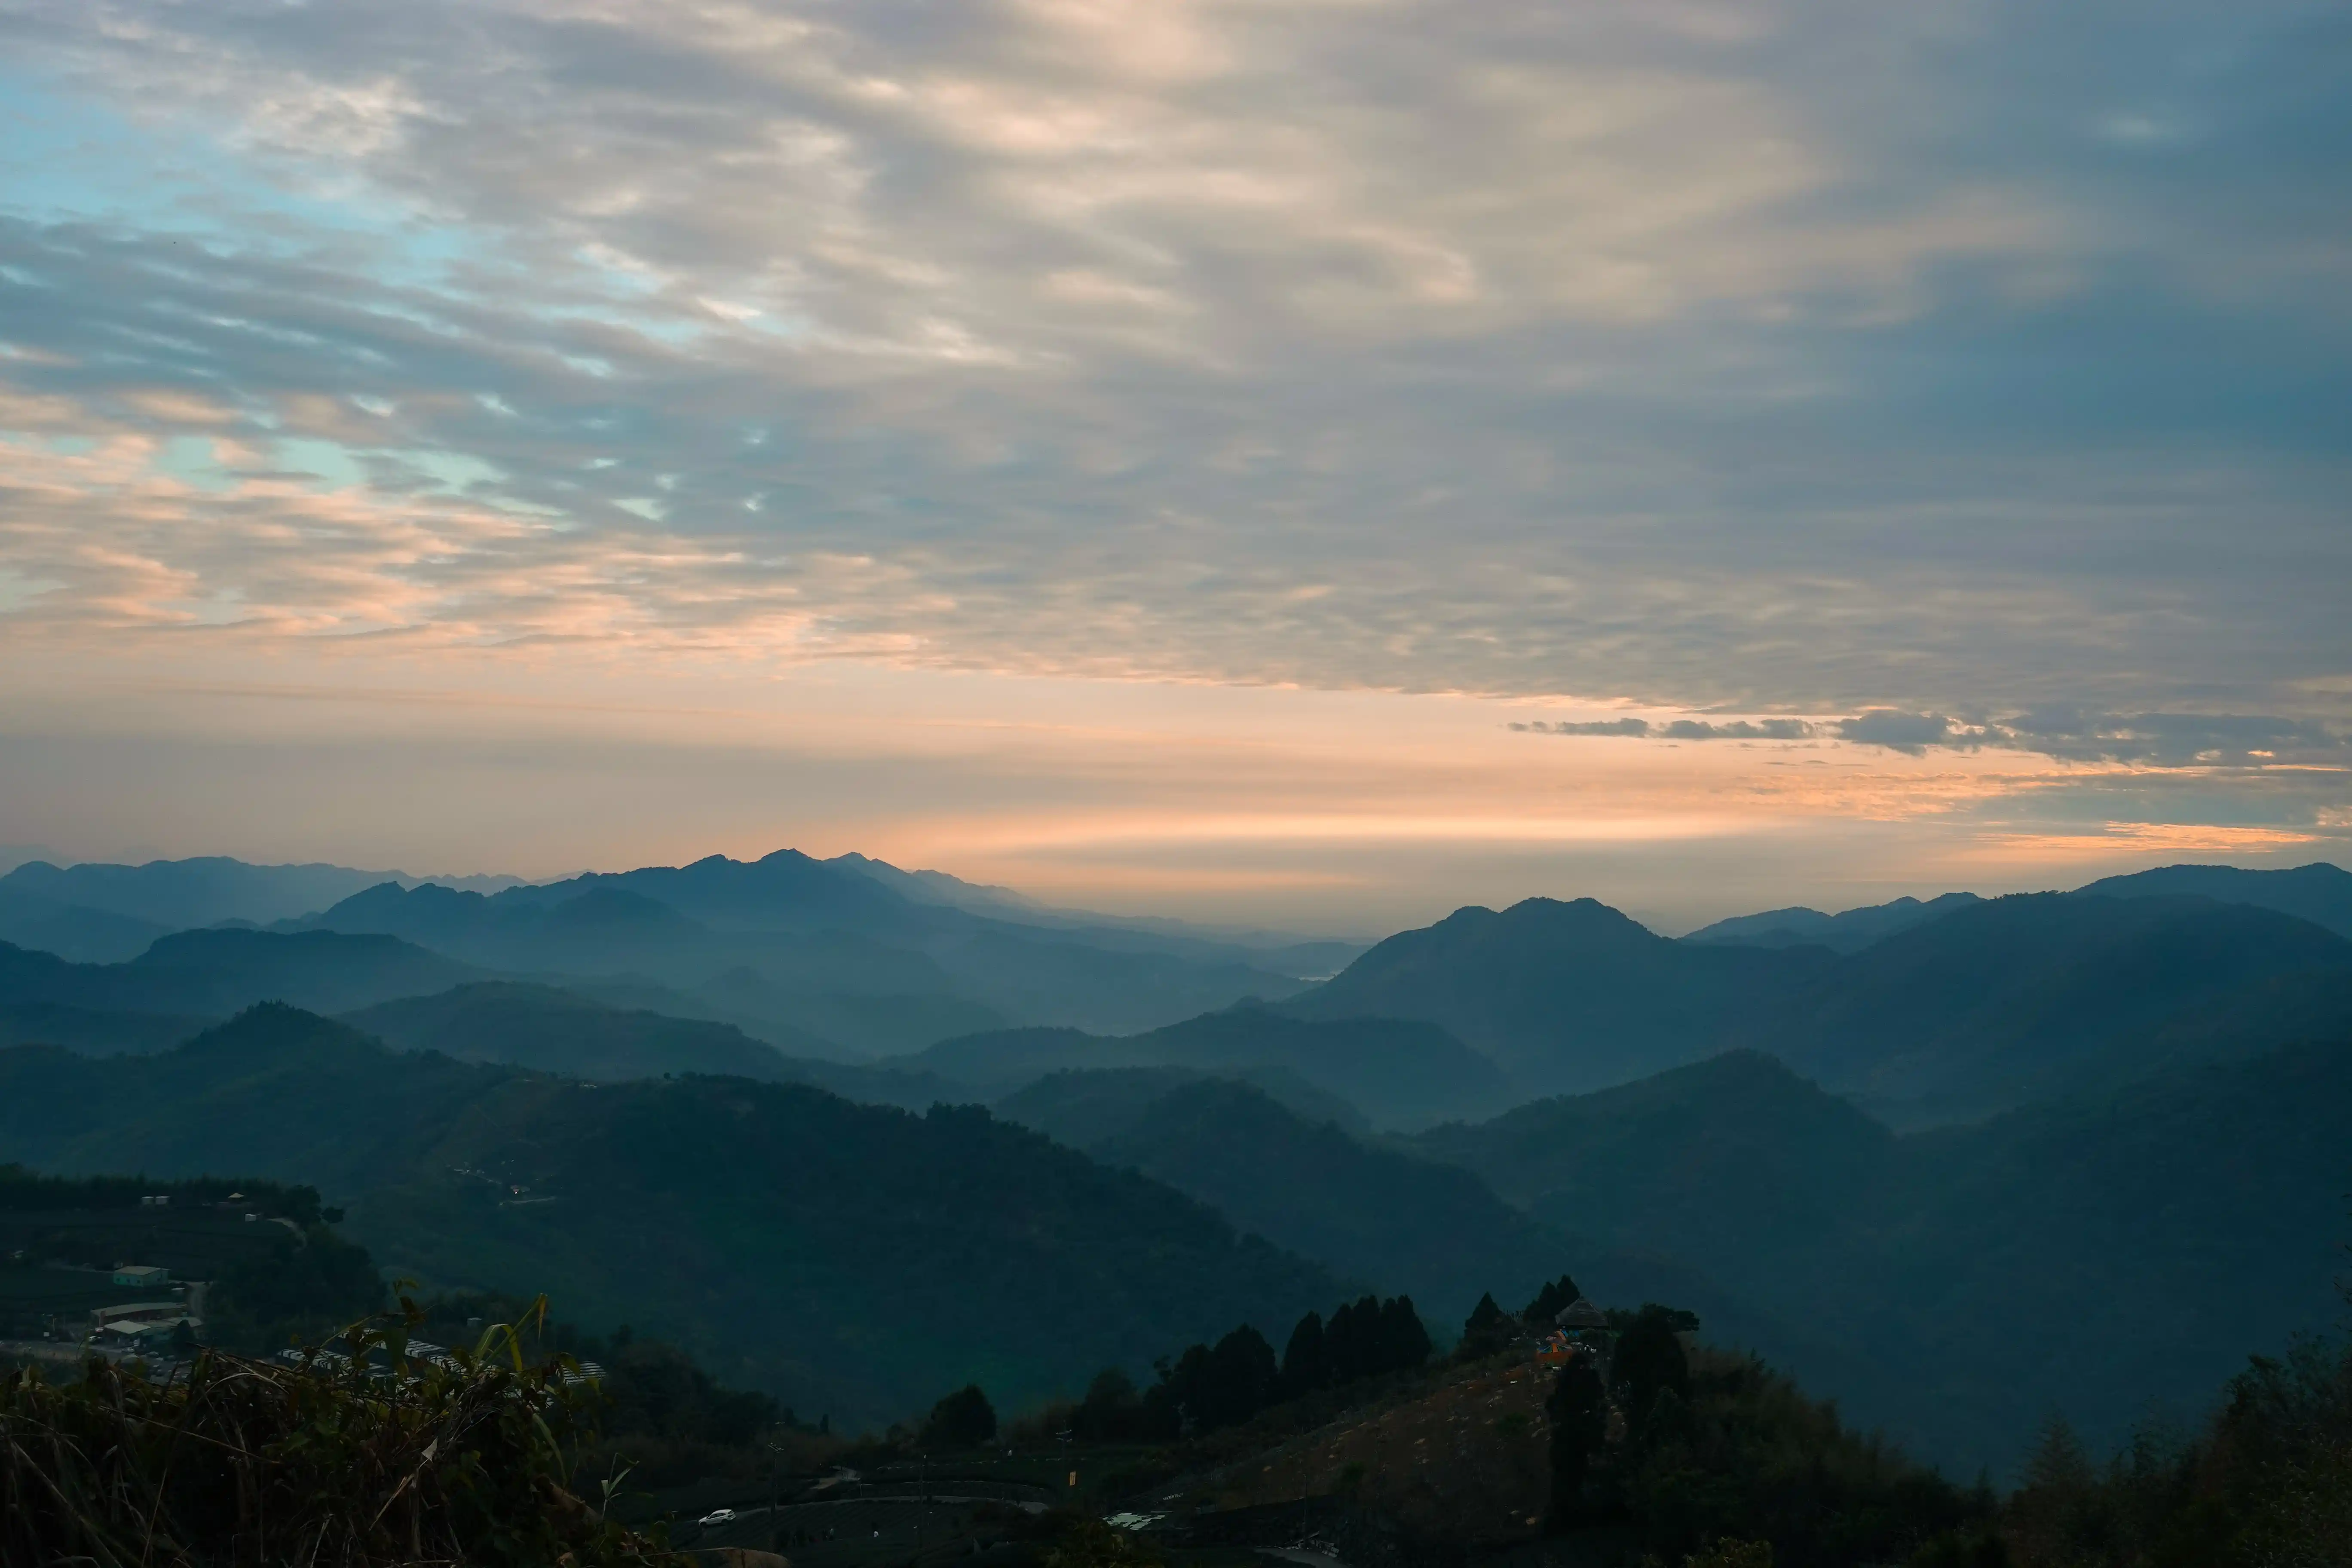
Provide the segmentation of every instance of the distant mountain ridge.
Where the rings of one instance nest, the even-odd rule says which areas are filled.
[[[0,939],[84,962],[122,962],[135,956],[156,938],[175,931],[231,922],[261,925],[318,910],[368,886],[386,882],[410,886],[425,880],[399,871],[369,871],[323,864],[255,865],[221,856],[131,865],[81,863],[63,868],[40,859],[20,864],[0,878]],[[518,880],[500,876],[436,879],[453,887],[496,889]]]
[[[2099,897],[2201,897],[2223,902],[2248,904],[2306,921],[2352,941],[2352,871],[2324,861],[2287,869],[2256,870],[2223,866],[2181,864],[2097,880],[2075,890],[2078,895]]]
[[[1276,998],[1339,968],[1361,944],[1050,908],[1016,892],[848,853],[825,861],[783,849],[748,863],[714,856],[690,864],[529,882],[511,877],[423,878],[322,864],[259,866],[218,857],[131,866],[28,860],[0,876],[0,941],[86,963],[128,963],[166,934],[226,924],[398,936],[480,968],[608,982],[645,980],[691,994],[728,970],[751,976],[739,993],[766,993],[765,1012],[744,1012],[740,998],[703,1005],[765,1036],[817,1036],[843,1057],[892,1054],[958,1033],[1018,1022],[1120,1031],[1154,1027],[1252,995]],[[856,964],[827,967],[821,989],[775,983],[777,970],[824,968],[856,936],[873,945]],[[876,968],[928,967],[922,980],[877,979]],[[802,952],[816,938],[833,939],[823,961]]]
[[[722,858],[484,891],[383,881],[264,931],[208,927],[154,938],[121,963],[37,973],[28,950],[0,964],[0,1039],[53,1039],[86,1051],[147,1050],[255,1001],[278,999],[336,1013],[493,979],[551,983],[621,1009],[730,1026],[804,1061],[868,1062],[985,1036],[993,1043],[940,1080],[994,1094],[1016,1085],[1007,1066],[1160,1065],[1231,1070],[1257,1052],[1281,1066],[1301,1044],[1226,1016],[1254,1000],[1270,1016],[1355,1028],[1354,1056],[1300,1071],[1388,1127],[1488,1112],[1518,1099],[1628,1081],[1737,1046],[1768,1050],[1903,1126],[1970,1118],[2197,1059],[2226,1058],[2333,1030],[2352,1013],[2352,874],[2322,863],[2280,872],[2185,865],[2102,881],[2071,894],[1905,900],[1832,916],[1773,910],[1669,942],[1596,900],[1529,900],[1500,912],[1473,908],[1380,942],[1320,984],[1254,967],[1265,952],[1134,923],[1089,928],[1007,893],[851,855],[825,862],[786,849],[749,863]],[[285,899],[362,875],[334,867],[257,868],[219,860],[68,869],[33,863],[1,879],[26,915],[109,942],[146,937],[137,916],[53,900],[81,893],[155,912],[207,912],[236,900]],[[1375,1020],[1441,1030],[1405,1051]],[[1078,1030],[1084,1039],[1023,1038],[1019,1027]]]
[[[1720,1048],[1726,1036],[1757,1010],[1794,995],[1834,960],[1816,948],[1778,952],[1685,943],[1663,938],[1598,900],[1529,899],[1501,911],[1468,907],[1429,927],[1388,937],[1328,983],[1284,1005],[1283,1011],[1310,1018],[1395,1017],[1433,1022],[1495,1061],[1525,1096],[1588,1089],[1646,1075]]]
[[[1984,901],[1898,933],[1846,958],[1803,994],[1735,1037],[1905,1122],[1964,1120],[2127,1080],[2189,1056],[2231,1057],[2289,1043],[2311,1031],[2352,1025],[2352,944],[2309,922],[2260,907],[2186,897],[2106,898],[2074,894],[2028,894]],[[2158,1051],[2167,1028],[2202,1015],[2212,1021],[2200,1037],[2175,1036]]]
[[[2102,879],[2072,891],[2080,896],[2118,898],[2185,895],[2256,906],[2310,921],[2352,940],[2352,872],[2327,862],[2314,862],[2298,868],[2271,870],[2183,864]],[[1984,900],[1972,892],[1949,892],[1924,900],[1908,897],[1831,915],[1802,906],[1724,919],[1685,934],[1681,940],[1693,942],[1777,947],[1811,943],[1851,953],[1904,930]]]
[[[67,1008],[91,1028],[107,1016],[215,1020],[260,1001],[284,1001],[323,1010],[344,1011],[402,996],[440,990],[483,976],[478,970],[391,937],[317,931],[286,935],[235,929],[185,931],[157,940],[131,962],[86,965],[0,943],[0,1008]]]
[[[1965,891],[1942,894],[1925,901],[1906,896],[1881,905],[1853,909],[1832,915],[1800,906],[1723,920],[1685,935],[1683,942],[1773,948],[1812,944],[1850,954],[1899,931],[1981,901],[1978,895]]]
[[[1009,889],[971,883],[936,870],[908,871],[856,852],[827,859],[824,864],[854,869],[918,902],[940,903],[1044,929],[1084,931],[1089,943],[1183,956],[1229,956],[1237,950],[1282,974],[1318,979],[1336,971],[1370,944],[1362,941],[1302,938],[1296,933],[1242,927],[1209,926],[1164,917],[1108,915],[1095,911],[1054,907]]]
[[[751,863],[713,857],[685,866],[585,876],[483,895],[384,885],[366,889],[295,926],[389,933],[485,966],[607,982],[623,975],[703,999],[702,1005],[758,1033],[770,1024],[829,1041],[849,1058],[891,1054],[956,1033],[1011,1022],[1124,1031],[1150,1028],[1250,996],[1288,996],[1305,983],[1254,965],[1251,951],[1143,938],[1128,931],[1025,923],[898,891],[870,860],[845,867],[784,849]],[[909,1041],[897,1024],[916,1015],[853,1003],[928,997],[934,1016],[964,1010],[943,1032]]]
[[[2309,921],[2249,903],[2177,896],[2107,897],[2076,893],[1964,900],[1843,955],[1821,945],[1757,946],[1668,941],[1595,900],[1527,900],[1501,912],[1467,908],[1430,927],[1388,938],[1331,981],[1278,1006],[1294,1016],[1415,1019],[1438,1025],[1496,1061],[1521,1099],[1625,1083],[1740,1046],[1766,1051],[1905,1125],[1978,1117],[2197,1059],[2245,1055],[2352,1024],[2352,943]]]

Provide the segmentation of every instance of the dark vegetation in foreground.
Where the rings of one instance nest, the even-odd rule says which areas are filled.
[[[2031,1568],[2332,1568],[2352,1563],[2352,1343],[2304,1340],[2283,1359],[2259,1357],[2231,1383],[2220,1408],[2194,1433],[2148,1429],[2102,1468],[2063,1420],[2049,1424],[2004,1514],[2004,1532],[2020,1563]]]
[[[1249,1327],[1165,1359],[1149,1390],[1107,1372],[1081,1403],[1047,1405],[1006,1424],[976,1384],[950,1391],[921,1419],[859,1436],[803,1422],[764,1395],[721,1388],[675,1349],[628,1333],[588,1336],[509,1300],[468,1295],[413,1303],[345,1331],[304,1365],[211,1351],[158,1378],[137,1363],[10,1373],[0,1394],[0,1561],[211,1565],[268,1561],[596,1564],[677,1561],[671,1547],[782,1550],[815,1568],[982,1562],[1060,1568],[1240,1563],[1255,1548],[1306,1545],[1368,1568],[1499,1562],[1582,1568],[2337,1568],[2352,1561],[2352,1347],[2303,1342],[2283,1361],[2256,1360],[2206,1425],[2192,1435],[2147,1434],[2105,1467],[2053,1421],[2012,1496],[1956,1484],[1863,1432],[1754,1358],[1693,1343],[1690,1315],[1654,1306],[1609,1312],[1614,1353],[1551,1368],[1534,1360],[1539,1328],[1577,1289],[1564,1277],[1517,1314],[1482,1300],[1452,1356],[1435,1357],[1409,1301],[1364,1300],[1301,1321],[1281,1358]]]
[[[54,1386],[28,1368],[0,1383],[0,1562],[194,1568],[234,1563],[576,1565],[678,1563],[663,1546],[620,1526],[573,1490],[573,1449],[593,1418],[593,1389],[568,1380],[562,1362],[526,1363],[509,1334],[496,1330],[434,1363],[403,1356],[409,1322],[395,1320],[354,1330],[341,1341],[346,1364],[292,1366],[208,1352],[167,1383],[93,1358],[75,1381]],[[376,1376],[370,1357],[394,1375]]]

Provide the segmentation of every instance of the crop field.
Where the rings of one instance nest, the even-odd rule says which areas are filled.
[[[1341,1420],[1208,1478],[1206,1488],[1221,1508],[1252,1508],[1339,1493],[1372,1500],[1418,1526],[1496,1543],[1534,1536],[1547,1497],[1545,1394],[1549,1377],[1530,1362],[1498,1361],[1466,1369],[1422,1397]]]

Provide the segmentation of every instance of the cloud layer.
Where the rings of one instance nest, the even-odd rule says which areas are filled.
[[[1921,757],[1933,749],[1975,752],[1990,747],[2014,749],[2072,761],[2148,764],[2162,767],[2260,767],[2269,765],[2322,765],[2352,763],[2352,735],[2322,724],[2269,715],[2207,715],[2177,713],[2093,714],[2058,708],[1971,722],[1941,714],[1880,708],[1827,721],[1779,718],[1722,721],[1689,719],[1654,721],[1637,717],[1577,721],[1513,721],[1511,729],[1570,736],[1608,736],[1681,742],[1723,740],[1790,742],[1829,738]]]
[[[1627,717],[1540,721],[1565,734],[1853,743],[1913,755],[2021,750],[2064,762],[2198,770],[2341,765],[2352,721],[2352,466],[2341,418],[2352,400],[2352,17],[2297,0],[1930,4],[1330,0],[425,0],[377,7],[257,0],[14,0],[0,12],[0,639],[16,660],[218,647],[301,659],[670,660],[773,672],[840,658],[948,670],[1484,694]]]

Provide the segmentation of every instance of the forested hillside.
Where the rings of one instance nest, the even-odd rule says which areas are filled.
[[[1213,1206],[1241,1226],[1352,1278],[1409,1296],[1442,1321],[1458,1321],[1490,1289],[1514,1300],[1530,1298],[1544,1282],[1570,1271],[1577,1251],[1564,1237],[1501,1201],[1469,1172],[1366,1145],[1334,1123],[1316,1124],[1253,1086],[1218,1079],[1172,1084],[1112,1119],[1075,1092],[1091,1074],[1069,1074],[1002,1102],[998,1114],[1034,1125],[1108,1163],[1133,1168]]]
[[[962,1087],[935,1076],[792,1055],[727,1024],[612,1005],[572,991],[527,983],[496,982],[471,984],[436,994],[388,1002],[346,1015],[343,1021],[401,1050],[435,1050],[464,1061],[496,1062],[602,1082],[691,1073],[814,1084],[851,1099],[920,1110],[939,1101],[968,1101],[976,1098]],[[803,1042],[819,1050],[823,1042]]]
[[[1106,1038],[1073,1030],[1014,1030],[951,1039],[889,1065],[929,1071],[998,1096],[1048,1073],[1071,1069],[1172,1066],[1210,1072],[1279,1069],[1347,1102],[1377,1126],[1419,1127],[1444,1118],[1490,1113],[1511,1102],[1510,1087],[1493,1063],[1444,1031],[1424,1023],[1378,1018],[1301,1020],[1264,1006],[1239,1006],[1139,1035]]]
[[[1249,1086],[1314,1127],[1331,1122],[1358,1136],[1371,1131],[1355,1107],[1282,1067],[1238,1065],[1216,1069],[1171,1066],[1055,1069],[993,1103],[997,1115],[1040,1131],[1075,1148],[1122,1134],[1144,1123],[1173,1089],[1213,1079]]]
[[[598,1086],[510,1068],[391,1051],[342,1025],[271,1005],[153,1058],[98,1059],[34,1047],[0,1050],[0,1157],[54,1171],[242,1172],[311,1183],[351,1209],[347,1228],[390,1271],[437,1285],[551,1292],[590,1324],[627,1321],[670,1338],[727,1379],[856,1423],[891,1419],[958,1381],[980,1375],[1011,1398],[1032,1399],[1244,1321],[1286,1322],[1345,1293],[1328,1271],[1236,1233],[1215,1213],[1146,1177],[1111,1170],[972,1107],[919,1115],[850,1102],[808,1087],[703,1077]]]
[[[1428,1154],[1458,1162],[1540,1217],[1602,1242],[1667,1254],[1787,1323],[1847,1346],[1858,1360],[1842,1372],[1787,1357],[1862,1416],[1906,1435],[1921,1451],[1958,1465],[2011,1459],[2042,1415],[2062,1409],[2105,1446],[2156,1402],[2185,1415],[2197,1411],[2249,1353],[2334,1321],[2352,1105],[2352,1040],[2183,1068],[2102,1094],[1899,1138],[1765,1058],[1735,1054],[1617,1090],[1528,1105],[1486,1125],[1440,1128],[1414,1141]]]
[[[157,940],[131,961],[91,965],[0,943],[0,1015],[14,1036],[102,1051],[152,1048],[159,1038],[184,1038],[194,1027],[263,1001],[288,1002],[319,1011],[338,1012],[453,986],[481,976],[470,967],[394,938],[318,932],[286,934],[224,929],[184,931]],[[42,1033],[45,1018],[56,1032]]]

